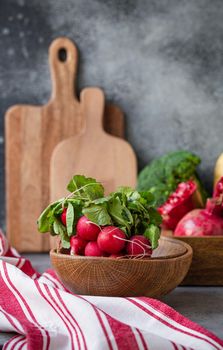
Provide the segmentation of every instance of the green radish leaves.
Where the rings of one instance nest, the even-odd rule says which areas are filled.
[[[68,236],[71,236],[73,232],[74,216],[74,208],[73,206],[69,201],[66,214],[66,222],[67,232]]]
[[[80,200],[76,200],[72,198],[68,199],[62,199],[49,205],[42,213],[39,218],[37,222],[39,232],[43,233],[45,232],[49,232],[53,235],[60,235],[63,247],[67,249],[69,244],[70,239],[69,237],[75,234],[75,228],[77,221],[82,215],[82,209],[83,205]],[[60,217],[63,211],[63,208],[67,208],[66,219],[67,223],[66,228],[62,223]]]
[[[94,179],[86,177],[82,175],[75,175],[71,180],[67,188],[72,193],[65,198],[51,204],[43,211],[38,220],[38,228],[40,232],[49,232],[53,235],[59,235],[64,248],[70,248],[70,237],[76,233],[76,225],[79,218],[84,215],[91,221],[100,226],[113,225],[118,227],[124,231],[127,237],[137,234],[143,234],[149,239],[153,248],[157,247],[160,233],[161,216],[154,207],[154,196],[148,191],[139,192],[129,187],[119,187],[116,191],[105,197],[103,186]],[[62,224],[61,215],[65,207],[66,209],[66,227]]]
[[[133,219],[130,211],[129,210],[121,200],[119,196],[117,196],[114,192],[113,197],[111,197],[108,203],[108,210],[111,217],[116,226],[122,227],[126,227],[126,232],[130,233],[131,225],[133,223]]]
[[[160,214],[155,208],[151,207],[147,209],[149,210],[148,211],[149,219],[150,223],[156,225],[160,226],[162,222],[162,216]]]
[[[72,197],[75,198],[87,200],[91,201],[92,200],[99,198],[104,197],[104,190],[103,186],[94,179],[92,178],[86,178],[85,176],[81,175],[74,175],[67,187],[68,190],[72,193]]]
[[[88,207],[83,209],[83,214],[91,221],[100,226],[111,225],[112,223],[110,215],[108,213],[107,206],[105,203],[101,203],[97,205],[95,204],[89,205]]]
[[[158,241],[160,237],[160,228],[154,225],[155,224],[149,224],[144,233],[144,236],[148,239],[150,240],[151,245],[152,249],[154,249],[158,247]]]
[[[62,212],[61,202],[59,201],[58,201],[49,205],[41,214],[37,221],[38,229],[40,233],[50,232],[52,228],[54,221],[54,215],[59,214],[63,213]]]
[[[55,219],[54,223],[53,224],[53,228],[54,234],[59,235],[60,233],[60,225],[61,225],[63,224],[59,223],[59,221]]]
[[[70,247],[70,237],[68,237],[68,235],[63,231],[61,235],[60,234],[61,239],[62,247],[66,249],[69,249]]]
[[[59,235],[60,235],[62,246],[64,248],[70,248],[70,239],[68,235],[67,231],[64,225],[56,218],[53,224],[53,226],[54,234]]]

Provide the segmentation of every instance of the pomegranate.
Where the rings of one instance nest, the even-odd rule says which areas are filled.
[[[174,236],[200,236],[219,235],[223,235],[223,176],[219,181],[215,187],[213,197],[207,200],[205,209],[197,209],[193,210],[181,219],[176,228],[174,232]]]
[[[163,205],[158,208],[159,213],[162,215],[163,220],[162,224],[162,228],[165,229],[174,230],[177,224],[181,219],[186,214],[192,210],[197,207],[197,205],[194,200],[193,196],[196,192],[197,186],[195,182],[191,180],[180,183],[174,192],[170,195],[168,199]]]

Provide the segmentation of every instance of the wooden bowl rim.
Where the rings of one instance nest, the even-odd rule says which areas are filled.
[[[196,240],[203,239],[223,240],[223,235],[215,235],[197,236],[180,236],[174,235],[174,231],[172,230],[162,230],[163,235],[161,235],[161,238],[182,239],[192,239]]]
[[[194,240],[204,239],[211,239],[215,240],[222,239],[223,241],[223,235],[218,235],[210,236],[212,235],[206,236],[176,236],[174,235],[170,238],[174,237],[176,239],[188,239],[186,238],[191,239],[196,239]]]
[[[182,256],[185,257],[188,255],[192,255],[193,254],[193,250],[191,246],[183,241],[179,240],[178,240],[177,244],[181,244],[182,245],[186,248],[186,252],[178,255],[171,255],[167,257],[163,256],[159,257],[152,257],[144,259],[113,259],[106,257],[92,257],[90,256],[72,255],[60,253],[57,253],[55,248],[51,249],[50,252],[50,256],[54,256],[59,258],[63,258],[71,260],[91,260],[102,261],[119,262],[121,261],[126,263],[126,262],[134,264],[135,263],[140,263],[138,262],[145,263],[154,261],[167,261],[169,260],[181,258]],[[176,244],[176,238],[162,237],[160,239],[165,241],[169,241],[174,244]]]

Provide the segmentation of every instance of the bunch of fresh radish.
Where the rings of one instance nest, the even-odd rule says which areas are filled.
[[[150,242],[144,235],[134,235],[128,241],[124,232],[120,228],[113,226],[109,226],[101,227],[91,221],[85,216],[81,216],[78,221],[76,227],[76,235],[72,236],[70,240],[70,255],[79,255],[100,257],[100,256],[116,258],[121,257],[150,257],[152,253],[152,250]],[[65,209],[61,215],[61,221],[66,227],[66,214],[67,210]]]
[[[103,185],[92,178],[88,178],[82,175],[75,175],[71,180],[67,188],[71,192],[68,196],[48,205],[41,214],[38,220],[38,229],[41,233],[50,232],[50,234],[59,238],[60,246],[66,252],[70,252],[70,254],[100,257],[101,256],[118,258],[125,257],[141,258],[151,256],[153,249],[157,248],[161,231],[160,227],[162,220],[161,216],[154,205],[154,196],[148,191],[138,191],[129,187],[120,187],[115,191],[105,197]]]

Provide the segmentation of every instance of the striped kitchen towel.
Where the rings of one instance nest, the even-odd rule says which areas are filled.
[[[24,349],[39,350],[63,350],[67,349],[78,350],[105,350],[109,349],[132,350],[144,349],[153,350],[209,350],[214,349],[223,350],[223,341],[208,331],[184,317],[165,304],[157,300],[145,297],[129,298],[100,297],[75,295],[66,290],[53,271],[49,270],[41,275],[33,269],[29,261],[19,256],[15,250],[9,247],[4,235],[0,232],[0,331],[18,333],[4,345],[3,350],[20,350]]]

